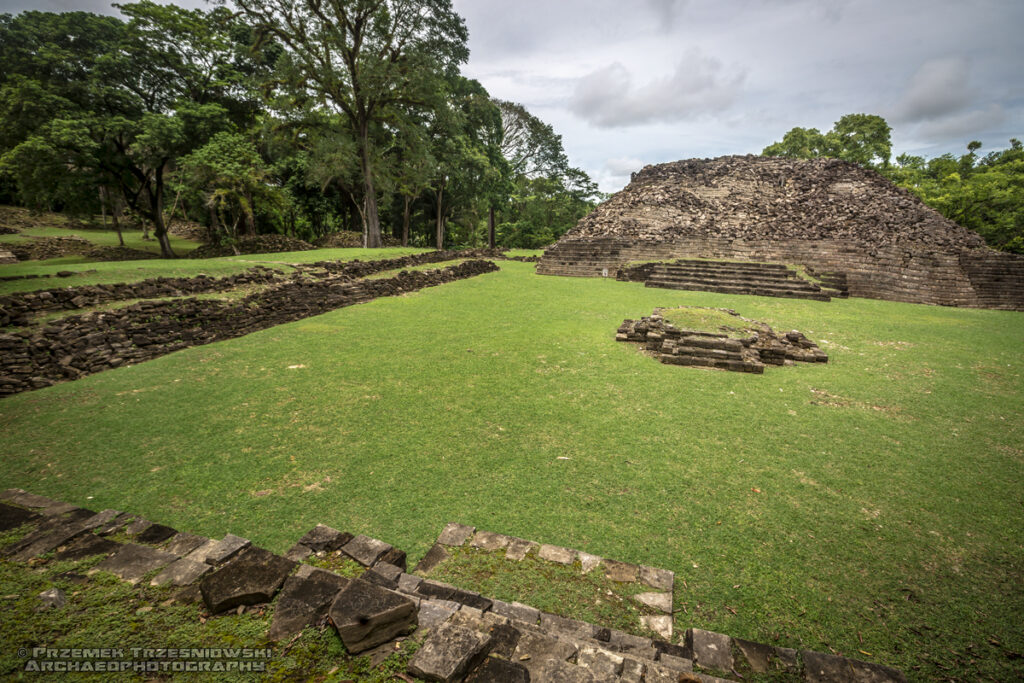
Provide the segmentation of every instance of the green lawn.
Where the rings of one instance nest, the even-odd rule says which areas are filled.
[[[827,303],[661,290],[610,280],[536,276],[532,264],[501,262],[501,272],[358,306],[0,401],[0,487],[17,486],[99,510],[111,506],[204,535],[240,534],[282,552],[317,522],[383,539],[408,551],[414,564],[448,521],[677,571],[677,628],[695,626],[777,645],[836,652],[903,668],[915,680],[951,677],[1005,680],[1021,675],[1024,543],[1024,314],[954,309],[855,299]],[[680,305],[725,307],[783,330],[800,329],[831,355],[829,364],[800,365],[755,375],[666,366],[613,339],[621,320]]]

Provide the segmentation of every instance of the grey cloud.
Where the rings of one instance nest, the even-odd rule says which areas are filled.
[[[984,137],[1002,124],[1007,121],[1007,113],[1001,105],[994,103],[985,108],[967,111],[941,118],[937,120],[924,122],[917,129],[916,134],[926,139],[975,139]]]
[[[622,64],[617,62],[593,72],[579,80],[569,102],[569,110],[597,128],[612,128],[654,123],[667,123],[687,120],[726,109],[737,99],[746,74],[741,70],[726,70],[718,59],[704,56],[696,49],[689,49],[671,75],[640,85],[635,85],[631,74]]]
[[[689,0],[646,0],[648,5],[654,12],[660,23],[660,28],[664,31],[669,31],[674,27],[677,18]]]
[[[912,77],[904,94],[894,109],[892,118],[898,122],[916,122],[934,120],[954,114],[968,107],[972,99],[972,91],[970,85],[970,71],[967,59],[960,56],[954,56],[930,60],[922,65]]]

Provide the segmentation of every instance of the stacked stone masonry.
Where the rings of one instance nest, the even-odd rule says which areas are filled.
[[[725,334],[702,330],[679,329],[664,319],[665,309],[655,309],[652,315],[638,320],[625,320],[616,332],[616,341],[639,343],[664,364],[705,367],[757,374],[763,374],[765,365],[784,365],[796,362],[827,363],[828,357],[816,344],[796,330],[780,335],[763,323],[745,318],[728,309],[713,309],[736,317],[738,323],[749,329],[748,336],[733,338]]]
[[[628,187],[586,217],[543,255],[537,273],[588,277],[615,276],[618,269],[632,262],[695,258],[790,264],[845,277],[850,296],[943,305],[1024,311],[1024,257],[987,249],[978,235],[955,224],[873,172],[839,160],[805,161],[756,157],[727,157],[687,161],[648,167],[636,175]]]
[[[752,673],[770,673],[774,680],[847,683],[866,681],[885,683],[906,680],[900,670],[830,654],[760,644],[690,627],[677,638],[649,638],[548,614],[524,604],[508,603],[405,572],[405,553],[382,541],[317,525],[283,557],[230,534],[218,540],[185,533],[115,509],[95,512],[17,489],[0,492],[0,530],[25,529],[25,535],[0,550],[4,561],[40,564],[50,555],[57,561],[103,556],[89,574],[110,573],[132,584],[147,579],[153,585],[178,587],[175,598],[162,604],[202,603],[211,614],[235,613],[269,603],[274,611],[267,640],[280,643],[296,638],[305,627],[331,624],[350,654],[365,654],[380,662],[395,649],[394,642],[411,636],[421,643],[408,665],[408,674],[429,681],[499,681],[662,682],[742,680]],[[564,562],[567,555],[623,580],[640,581],[671,596],[675,576],[665,570],[602,559],[582,552],[450,524],[442,532],[434,549],[468,544],[516,554],[524,543],[533,549],[546,548],[551,561]],[[361,575],[350,579],[302,561],[329,553],[342,555],[364,567]],[[77,598],[46,590],[40,596],[41,608],[60,609]],[[127,543],[109,539],[112,534],[130,539]]]
[[[232,338],[385,296],[392,296],[496,271],[498,267],[490,261],[470,260],[447,268],[423,271],[402,271],[393,277],[376,279],[355,279],[343,273],[305,274],[278,283],[236,302],[196,299],[146,301],[111,311],[75,315],[47,324],[37,331],[27,329],[0,336],[0,397],[147,360],[189,347]]]
[[[644,282],[646,287],[711,292],[831,301],[831,293],[841,295],[840,291],[825,291],[817,284],[799,276],[796,272],[782,264],[776,264],[688,259],[680,259],[670,263],[651,263],[621,268],[616,273],[617,280]]]

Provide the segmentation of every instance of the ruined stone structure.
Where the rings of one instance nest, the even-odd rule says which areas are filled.
[[[318,525],[307,533],[283,556],[255,546],[248,539],[231,534],[217,540],[185,532],[118,510],[93,511],[18,489],[0,490],[0,531],[20,530],[19,539],[0,547],[0,560],[43,566],[51,552],[55,561],[78,561],[97,556],[104,558],[88,570],[80,591],[69,595],[55,586],[38,595],[41,609],[77,608],[93,575],[112,575],[134,585],[142,581],[174,591],[170,599],[149,609],[201,604],[214,617],[273,605],[274,615],[266,639],[280,644],[289,642],[306,627],[331,623],[349,654],[367,656],[378,663],[395,651],[395,643],[411,635],[422,644],[408,664],[408,673],[427,681],[516,682],[725,683],[768,674],[772,680],[818,683],[907,683],[903,672],[884,665],[831,654],[754,642],[692,627],[672,634],[675,573],[664,569],[611,560],[577,550],[525,540],[451,522],[411,574],[407,570],[407,553],[381,540]],[[504,556],[512,564],[528,557],[603,574],[608,580],[649,590],[633,597],[661,614],[641,618],[641,630],[657,632],[658,637],[646,637],[545,612],[525,604],[495,599],[423,576],[463,547]],[[356,564],[362,573],[352,578],[316,566],[317,560],[334,556]]]
[[[815,343],[798,331],[792,331],[779,335],[766,324],[745,318],[733,311],[725,309],[712,309],[735,317],[737,326],[742,332],[733,327],[733,336],[709,330],[695,330],[678,328],[664,318],[665,309],[656,308],[653,313],[638,320],[626,319],[617,330],[616,341],[641,343],[645,350],[665,364],[714,368],[747,373],[762,374],[766,365],[785,365],[797,362],[828,363],[828,357]]]
[[[843,161],[830,159],[802,160],[748,156],[687,161],[645,167],[628,186],[589,215],[546,252],[537,269],[542,274],[615,278],[618,269],[631,262],[699,258],[792,264],[845,278],[850,296],[920,303],[1024,311],[1024,257],[998,252],[985,247],[980,236],[942,217],[909,192],[896,187],[877,173]]]

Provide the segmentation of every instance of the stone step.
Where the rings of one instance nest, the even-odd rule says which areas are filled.
[[[819,291],[820,287],[808,281],[796,278],[787,278],[733,275],[716,275],[703,272],[685,273],[669,271],[655,271],[649,279],[655,279],[667,281],[687,281],[707,283],[711,284],[718,283],[729,285],[742,284],[742,285],[759,286],[764,285],[771,286],[796,288],[813,291]]]
[[[793,273],[785,264],[753,262],[710,261],[687,259],[681,259],[665,265],[673,267],[679,267],[698,268],[726,272],[774,273]]]
[[[681,290],[714,292],[719,293],[762,296],[782,298],[801,298],[826,302],[832,300],[829,296],[821,292],[792,290],[767,286],[751,287],[739,285],[715,285],[700,283],[652,280],[646,281],[645,286],[650,287]]]

